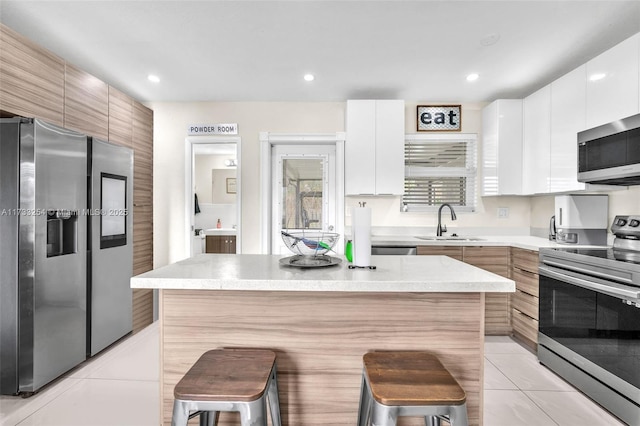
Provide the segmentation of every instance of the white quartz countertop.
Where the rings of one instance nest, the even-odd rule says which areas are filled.
[[[202,254],[131,278],[131,288],[234,290],[262,291],[397,292],[515,292],[515,283],[511,280],[445,256],[372,256],[372,263],[377,269],[349,269],[345,258],[339,265],[316,268],[300,268],[281,265],[279,259],[287,256],[239,254]]]
[[[423,239],[417,236],[374,236],[372,238],[372,245],[408,246],[508,246],[537,251],[541,248],[578,248],[601,247],[603,246],[594,246],[570,244],[560,244],[545,238],[530,236],[468,236],[472,240],[458,239],[446,239],[452,236],[447,236],[437,240],[429,239]],[[436,238],[431,235],[425,235],[426,238]],[[461,235],[464,239],[467,235]]]

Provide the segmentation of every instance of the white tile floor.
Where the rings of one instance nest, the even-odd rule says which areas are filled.
[[[31,398],[0,397],[0,426],[76,426],[127,426],[159,426],[159,377],[158,350],[159,331],[157,322],[98,356]],[[604,410],[538,363],[535,355],[507,337],[487,337],[485,341],[485,393],[484,422],[486,426],[597,426],[624,425]]]

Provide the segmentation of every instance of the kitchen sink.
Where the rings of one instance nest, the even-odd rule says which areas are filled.
[[[432,241],[485,241],[485,239],[473,237],[446,236],[416,236],[416,238],[423,240]]]

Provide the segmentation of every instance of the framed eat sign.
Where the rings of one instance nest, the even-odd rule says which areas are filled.
[[[417,131],[422,131],[426,132],[431,131],[461,131],[461,105],[417,105]]]

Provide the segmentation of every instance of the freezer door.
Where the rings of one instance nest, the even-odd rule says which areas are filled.
[[[90,253],[91,275],[89,291],[90,295],[90,332],[89,354],[93,356],[132,330],[132,291],[130,287],[130,279],[132,275],[133,239],[132,231],[133,227],[133,150],[93,138],[91,142],[91,204]]]
[[[0,394],[13,394],[17,392],[18,386],[18,292],[18,220],[19,194],[19,135],[20,121],[15,119],[0,119],[0,195],[0,236],[2,240],[0,248]]]
[[[22,123],[20,131],[20,207],[22,213],[19,217],[19,326],[20,392],[32,392],[74,367],[86,359],[86,276],[87,136],[34,119],[32,124]]]

